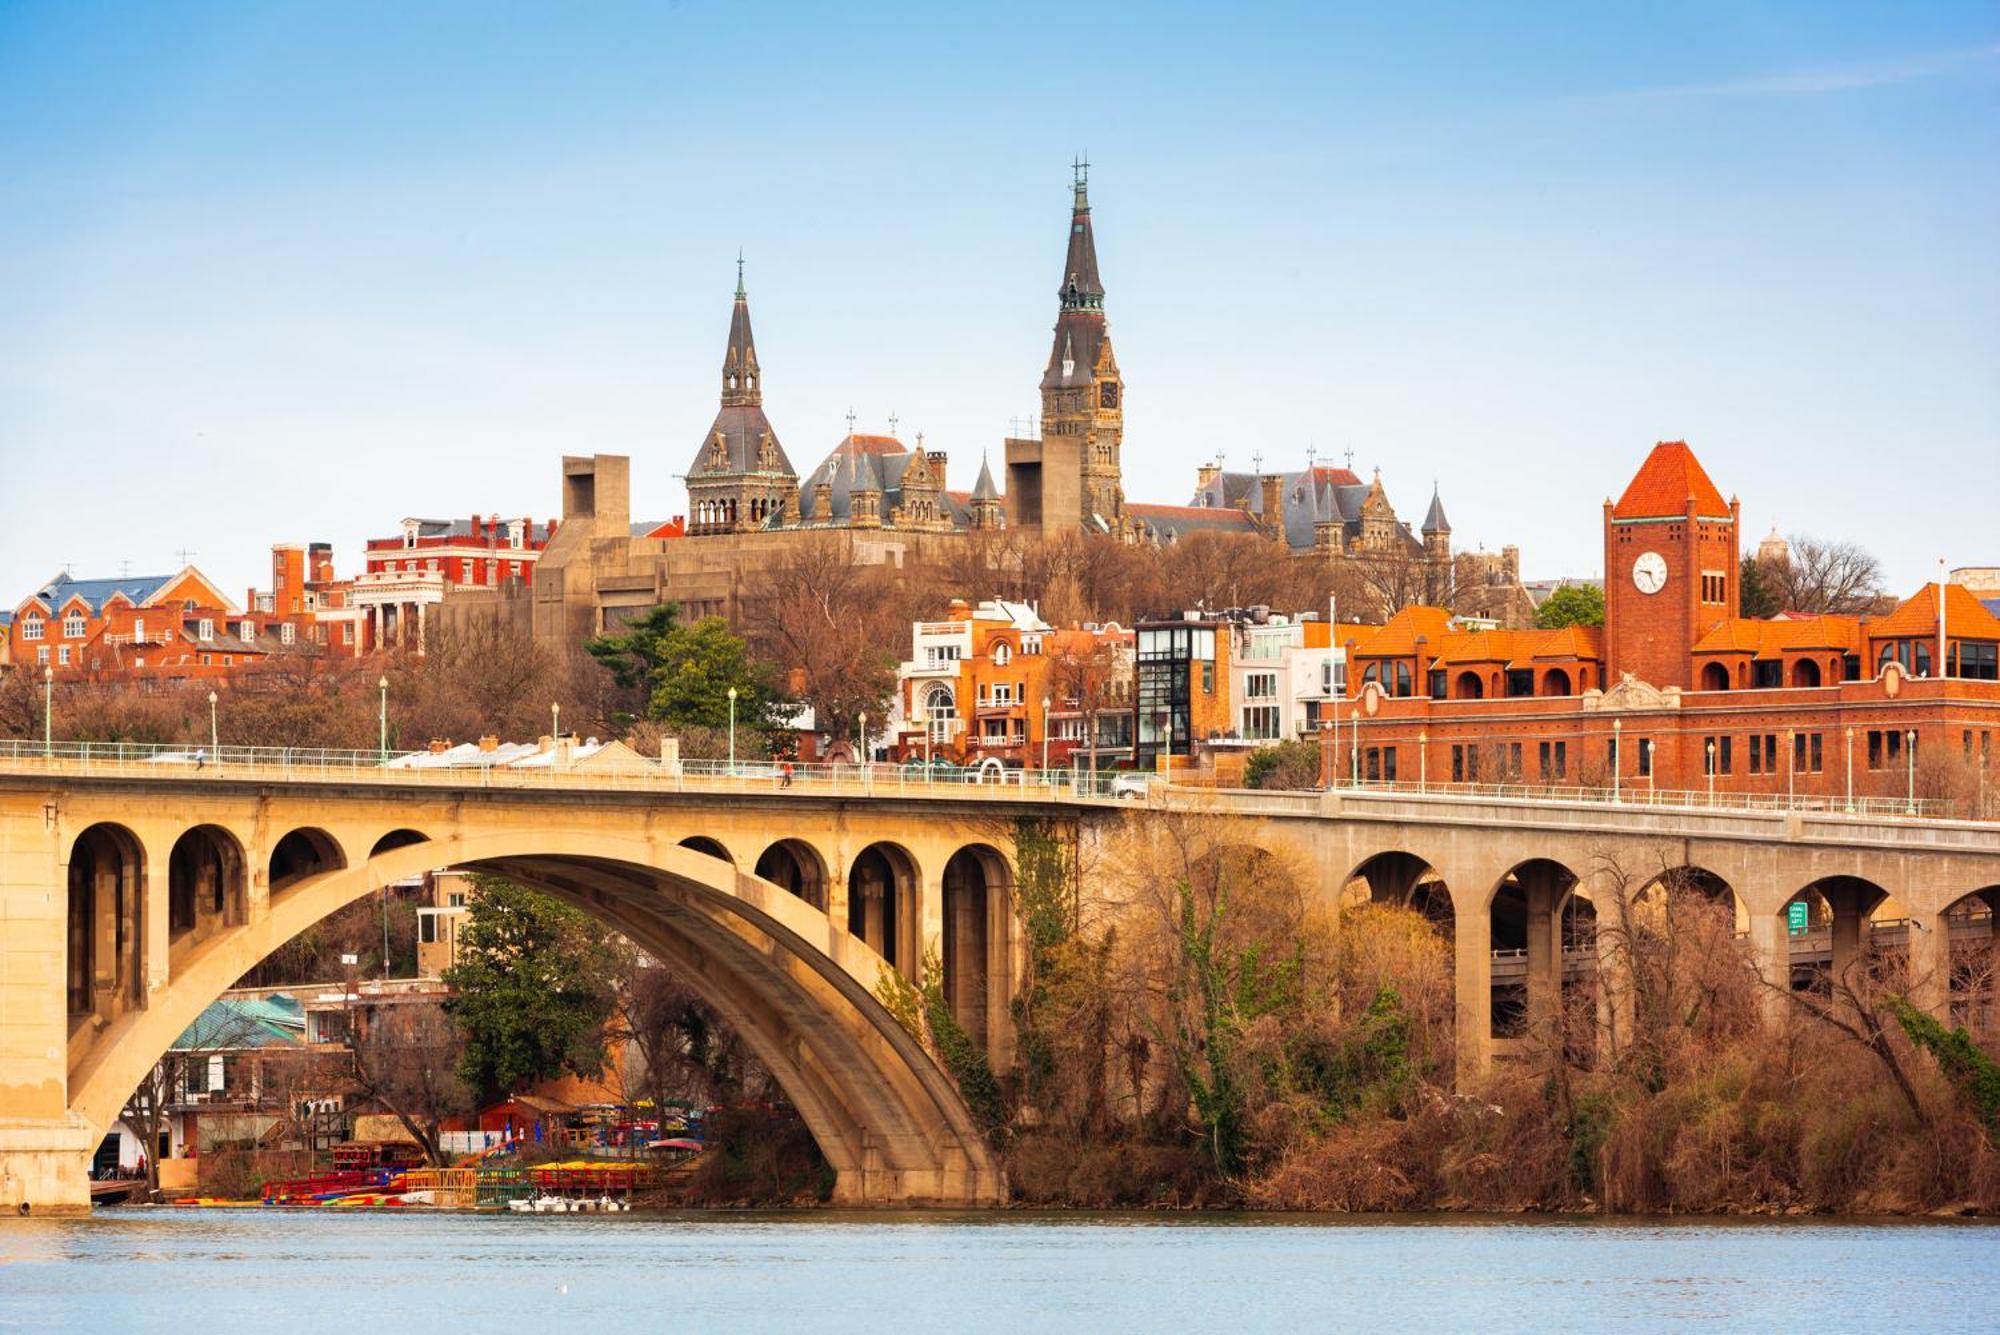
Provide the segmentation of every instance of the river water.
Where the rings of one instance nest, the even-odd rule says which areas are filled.
[[[0,1221],[0,1330],[141,1332],[504,1331],[527,1335],[673,1330],[916,1332],[1083,1330],[1088,1332],[1373,1329],[1537,1331],[1698,1323],[1769,1331],[2000,1330],[2000,1225],[1968,1223],[1300,1219],[1295,1217],[746,1215],[569,1217],[158,1209],[107,1210],[86,1221]]]

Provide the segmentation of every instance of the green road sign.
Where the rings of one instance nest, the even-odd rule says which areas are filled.
[[[1803,901],[1794,901],[1788,905],[1787,912],[1788,932],[1793,935],[1801,935],[1807,931],[1809,918],[1807,904]]]

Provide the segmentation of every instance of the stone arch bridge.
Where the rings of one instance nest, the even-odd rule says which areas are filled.
[[[1117,822],[1194,806],[1215,816],[1230,843],[1291,852],[1327,896],[1421,901],[1453,939],[1460,1069],[1476,1071],[1506,1047],[1506,1015],[1554,996],[1578,965],[1563,936],[1606,868],[1687,869],[1732,893],[1752,957],[1774,971],[1794,968],[1800,943],[1786,934],[1785,905],[1814,895],[1834,968],[1866,948],[1877,910],[1894,907],[1906,951],[1946,978],[1954,945],[1991,927],[2000,886],[2000,828],[1814,813],[1675,808],[1404,792],[1202,793],[1162,789],[1140,802],[1080,798],[1053,786],[908,785],[859,775],[840,781],[618,773],[473,773],[247,764],[202,767],[70,756],[0,757],[0,1209],[10,1214],[85,1209],[89,1154],[135,1085],[206,1005],[278,946],[354,899],[429,869],[450,866],[501,873],[591,912],[670,966],[729,1019],[787,1090],[836,1172],[835,1199],[849,1204],[993,1205],[1006,1197],[1000,1164],[949,1077],[878,1001],[884,971],[937,969],[953,1012],[1001,1071],[1012,1063],[1011,1005],[1023,948],[1012,904],[1017,820],[1052,817],[1088,840]],[[1927,1004],[1951,1004],[1941,985]]]

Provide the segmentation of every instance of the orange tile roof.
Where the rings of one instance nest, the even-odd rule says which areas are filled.
[[[1657,443],[1613,508],[1614,519],[1659,518],[1685,515],[1689,498],[1693,499],[1697,515],[1726,518],[1730,512],[1727,504],[1685,441]]]
[[[1499,663],[1514,666],[1528,666],[1538,661],[1561,660],[1595,661],[1601,659],[1601,631],[1595,627],[1571,627],[1551,630],[1514,630],[1456,631],[1448,633],[1434,660],[1440,665],[1483,663]]]
[[[1776,658],[1787,652],[1806,650],[1833,650],[1857,653],[1860,647],[1860,622],[1854,617],[1826,615],[1782,620],[1763,620],[1737,617],[1724,619],[1699,639],[1693,647],[1695,653],[1712,654],[1742,652],[1761,658]]]
[[[1415,641],[1420,635],[1426,638],[1428,647],[1441,646],[1450,632],[1448,612],[1440,608],[1418,605],[1402,608],[1364,643],[1357,642],[1355,654],[1376,657],[1393,657],[1413,654],[1416,650]],[[1343,645],[1352,636],[1348,627],[1343,627],[1341,637]]]
[[[1923,586],[1887,616],[1867,623],[1869,636],[1881,638],[1896,637],[1936,636],[1938,583],[1932,582]],[[1967,587],[1956,584],[1946,584],[1946,632],[1951,638],[2000,639],[2000,622]]]

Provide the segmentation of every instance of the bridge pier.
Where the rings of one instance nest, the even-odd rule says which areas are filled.
[[[1456,1043],[1455,1050],[1457,1076],[1461,1083],[1490,1070],[1493,1054],[1492,1023],[1490,920],[1487,913],[1468,913],[1455,909],[1454,922]]]
[[[1542,1038],[1553,1033],[1559,1038],[1561,1011],[1561,903],[1565,888],[1560,882],[1560,871],[1551,863],[1524,865],[1515,873],[1525,898],[1526,916],[1527,1013],[1530,1033]]]
[[[89,1167],[95,1140],[89,1128],[67,1117],[48,1120],[0,1119],[0,1217],[88,1214],[90,1209]]]

